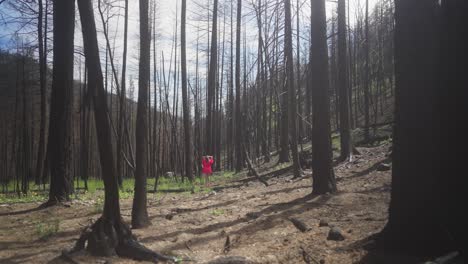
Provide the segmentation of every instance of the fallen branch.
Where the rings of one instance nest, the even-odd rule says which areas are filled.
[[[302,232],[306,232],[310,230],[311,230],[311,226],[310,228],[307,224],[300,220],[296,218],[290,218],[289,220],[293,223],[296,228]]]
[[[300,248],[301,250],[304,262],[308,264],[314,263],[316,264],[320,264],[320,262],[318,261],[308,253],[307,252],[302,246]]]
[[[256,178],[266,186],[268,186],[268,183],[261,177],[253,166],[247,151],[245,146],[243,143],[242,146],[246,160],[247,160],[249,170],[253,173]]]

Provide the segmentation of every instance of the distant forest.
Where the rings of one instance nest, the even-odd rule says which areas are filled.
[[[273,6],[252,3],[258,22],[258,49],[255,55],[247,51],[245,42],[241,45],[240,66],[241,116],[242,138],[252,161],[259,162],[281,149],[281,137],[286,135],[281,130],[281,119],[287,112],[287,102],[282,101],[284,92],[287,88],[284,56],[282,52],[284,36],[278,31],[284,19]],[[0,141],[2,146],[0,175],[4,190],[12,180],[16,182],[13,186],[15,192],[27,192],[30,180],[40,184],[48,184],[47,166],[42,174],[36,172],[40,142],[41,106],[41,93],[40,62],[34,57],[36,46],[27,46],[18,39],[16,51],[0,51],[0,82],[1,120]],[[358,140],[373,132],[373,128],[383,124],[389,124],[393,121],[394,82],[393,49],[394,9],[392,1],[383,0],[378,2],[369,13],[357,13],[356,23],[349,28],[346,39],[349,68],[347,72],[349,80],[350,123],[354,135]],[[190,81],[189,94],[192,120],[190,128],[193,139],[192,153],[194,158],[193,169],[199,174],[201,156],[209,153],[214,155],[216,170],[235,169],[235,85],[234,66],[235,60],[233,18],[229,19],[229,12],[224,12],[219,19],[219,55],[214,92],[207,93],[208,82],[197,74],[202,71],[202,62],[197,62],[197,72],[189,76]],[[174,70],[173,76],[165,76],[163,65],[151,72],[154,81],[149,89],[148,100],[151,110],[148,116],[149,177],[174,172],[181,177],[185,177],[184,134],[181,98],[171,95],[180,93],[180,73]],[[73,179],[101,178],[101,174],[92,106],[88,99],[86,70],[83,57],[76,64],[74,79],[72,115],[73,125],[70,147],[72,162]],[[312,119],[312,105],[309,87],[310,81],[307,54],[296,53],[294,59],[295,74],[294,78],[297,85],[297,132],[300,148],[310,140]],[[327,21],[327,34],[329,69],[330,120],[332,131],[339,132],[338,27],[337,14],[335,10]],[[131,78],[125,99],[126,104],[122,138],[123,155],[113,154],[122,160],[122,177],[132,177],[135,164],[135,125],[137,109],[134,84]],[[105,81],[113,129],[112,138],[116,146],[119,139],[120,95],[116,92],[120,77],[114,72],[111,59],[107,59]],[[50,101],[52,69],[47,67],[45,77],[46,101]],[[298,33],[295,45],[301,45]],[[174,64],[179,63],[180,58],[174,57]],[[211,122],[208,130],[207,117]],[[49,110],[44,118],[49,119]]]

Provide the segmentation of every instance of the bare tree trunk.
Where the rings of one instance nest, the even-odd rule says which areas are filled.
[[[147,175],[148,135],[148,99],[148,90],[150,75],[150,48],[151,38],[149,29],[148,12],[148,0],[140,0],[139,6],[140,10],[140,58],[139,69],[137,118],[136,123],[136,162],[135,187],[132,211],[132,228],[144,228],[151,224],[148,217],[147,206],[147,189],[146,179]]]
[[[352,158],[352,142],[350,124],[350,117],[349,98],[348,91],[349,93],[348,64],[346,50],[346,13],[345,0],[338,0],[338,90],[339,94],[340,118],[340,126],[341,160],[350,159]]]
[[[96,128],[100,158],[105,190],[104,207],[103,214],[93,225],[90,230],[82,234],[72,251],[82,250],[87,243],[87,248],[93,255],[108,256],[116,254],[120,256],[141,260],[153,261],[160,260],[169,260],[174,261],[173,258],[166,257],[154,252],[139,244],[135,239],[127,225],[123,221],[120,212],[118,185],[115,169],[111,136],[111,129],[101,68],[100,64],[98,44],[92,5],[90,0],[79,0],[78,2],[83,32],[83,39],[89,72],[89,89],[90,93],[93,97]]]
[[[120,85],[120,89],[119,118],[119,122],[118,124],[119,128],[117,144],[117,174],[119,186],[122,186],[123,178],[123,167],[122,157],[124,138],[124,126],[126,111],[126,76],[127,46],[128,24],[128,0],[125,0],[124,30],[124,43],[122,61],[122,72]]]
[[[294,66],[293,61],[292,40],[291,17],[291,7],[290,0],[284,0],[285,10],[285,52],[285,58],[287,78],[287,85],[289,89],[289,101],[291,106],[289,120],[290,136],[292,153],[293,157],[293,169],[294,177],[298,179],[301,175],[298,152],[297,147],[297,124],[296,122],[297,118],[296,91],[294,79]]]
[[[461,145],[457,138],[465,133],[456,129],[458,123],[453,120],[462,120],[465,116],[456,114],[466,109],[466,89],[458,89],[467,85],[466,77],[461,73],[466,67],[466,55],[460,57],[466,46],[466,30],[463,26],[467,21],[465,11],[467,7],[466,1],[442,2],[442,7],[435,1],[424,1],[420,2],[395,0],[395,108],[395,117],[391,198],[389,210],[389,220],[380,237],[381,247],[402,251],[406,254],[425,256],[443,254],[455,250],[460,250],[463,258],[466,248],[466,234],[464,227],[466,215],[461,212],[459,206],[466,183],[458,172],[463,170],[462,164],[453,151],[465,149],[466,143]]]
[[[46,140],[45,142],[46,135],[47,115],[47,90],[46,81],[47,65],[45,59],[44,39],[43,34],[43,4],[42,0],[38,0],[38,40],[39,58],[40,80],[41,105],[40,116],[41,120],[40,123],[39,142],[36,166],[35,173],[35,182],[38,186],[42,178],[42,174],[44,165]],[[47,11],[45,14],[47,15]]]
[[[369,0],[366,0],[365,19],[365,39],[364,44],[365,44],[364,48],[365,56],[365,62],[364,97],[364,113],[365,117],[364,132],[364,138],[365,142],[369,142],[370,138],[369,131],[369,124],[370,126],[369,119],[370,121],[369,113],[369,109],[370,89],[369,85],[370,79],[369,73],[370,69],[369,64],[369,51],[370,53],[369,46],[369,16],[368,12]]]
[[[240,52],[241,36],[242,0],[237,0],[237,11],[236,34],[236,68],[235,72],[236,90],[236,111],[235,116],[236,120],[235,135],[235,141],[236,163],[235,169],[237,173],[242,169],[244,162],[243,163],[242,146],[243,142],[242,135],[242,129],[241,105],[240,101],[241,99],[241,95],[240,64]]]
[[[207,98],[207,108],[206,131],[206,153],[209,155],[214,155],[214,151],[213,128],[213,109],[214,103],[216,82],[217,68],[217,28],[218,6],[218,0],[214,0],[213,11],[213,16],[211,42],[210,60],[208,77]]]
[[[74,32],[74,26],[75,4],[73,0],[54,1],[54,62],[51,103],[48,152],[50,159],[49,163],[51,175],[49,201],[44,205],[52,205],[58,202],[69,200],[69,196],[72,192],[73,185],[71,167],[71,150],[70,145],[71,141],[72,111],[73,75]]]
[[[187,89],[187,72],[186,49],[186,0],[182,0],[181,25],[181,47],[182,87],[183,113],[184,124],[185,148],[185,173],[187,178],[191,181],[193,181],[193,176],[192,172],[193,168],[192,154],[192,150],[190,118],[190,106]]]
[[[311,35],[312,39],[311,44],[311,59],[310,63],[311,69],[311,88],[313,113],[314,116],[312,126],[312,145],[313,193],[318,194],[322,194],[336,191],[336,182],[332,165],[332,157],[330,127],[330,112],[329,108],[330,104],[329,94],[328,63],[326,31],[325,0],[311,0],[311,14],[312,22]]]

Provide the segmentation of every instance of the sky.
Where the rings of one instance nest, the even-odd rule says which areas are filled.
[[[164,53],[166,74],[167,76],[170,63],[171,53],[173,53],[173,40],[176,23],[180,31],[180,0],[157,0],[156,17],[156,31],[158,35],[156,45],[158,57],[157,63],[160,64],[162,53]],[[199,6],[205,6],[214,0],[187,0],[187,54],[189,75],[195,71],[195,64],[197,35],[200,34],[200,45],[206,48],[207,36],[207,11],[200,11]],[[136,95],[138,84],[139,33],[139,11],[138,0],[129,0],[129,16],[127,81],[133,80]],[[119,14],[109,19],[109,35],[111,39],[111,45],[115,47],[114,62],[119,72],[122,59],[123,41],[123,8],[114,8],[109,12]],[[18,24],[5,24],[1,14],[15,16],[4,2],[0,7],[0,49],[12,48],[12,33],[18,29]],[[310,0],[300,0],[300,18],[302,42],[301,49],[303,53],[308,53],[307,40],[309,36]],[[244,17],[244,29],[247,33],[247,45],[250,52],[256,52],[257,38],[256,22],[251,17]],[[105,54],[105,41],[102,24],[97,6],[97,1],[94,1],[95,18],[98,29],[98,41],[101,48],[101,58],[104,70]],[[75,50],[82,51],[82,37],[77,7],[75,35]],[[351,24],[355,22],[356,11],[360,5],[363,13],[365,0],[346,1],[350,4],[350,16]],[[327,19],[331,17],[336,7],[336,2],[327,1],[326,7],[327,13]],[[243,5],[243,14],[252,13],[252,0],[244,0]],[[207,59],[204,52],[199,52],[199,59],[202,67],[200,72],[204,75]],[[291,0],[293,17],[293,32],[296,28],[295,19],[296,0]],[[84,63],[84,60],[78,52],[75,57],[75,64]],[[228,15],[226,28],[227,32],[226,39],[229,39],[230,19]],[[75,79],[79,78],[79,70],[85,68],[76,66],[75,71]],[[218,28],[223,28],[223,19],[220,15],[218,19]],[[370,11],[378,0],[369,0]],[[220,0],[219,12],[223,12],[225,8],[220,4],[224,1]],[[230,1],[226,1],[226,13],[229,12]],[[123,7],[123,1],[117,1],[117,4]],[[225,42],[227,51],[229,51],[229,42]],[[180,58],[180,46],[177,46],[177,51]],[[31,36],[27,33],[26,38],[31,41]],[[53,57],[49,56],[49,65]],[[202,28],[199,32],[197,25]],[[177,38],[180,45],[180,37]],[[200,19],[205,20],[199,23]],[[126,83],[129,88],[130,83]]]

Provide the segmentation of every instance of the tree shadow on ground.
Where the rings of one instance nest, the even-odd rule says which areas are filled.
[[[228,233],[231,235],[239,235],[245,233],[247,233],[251,235],[261,230],[267,230],[273,228],[289,217],[323,205],[333,196],[329,195],[318,196],[314,195],[307,195],[307,196],[296,199],[289,202],[273,204],[261,210],[254,212],[250,212],[251,215],[257,215],[259,218],[254,218],[246,216],[232,221],[220,222],[203,227],[180,230],[156,236],[148,237],[141,239],[141,242],[146,243],[150,243],[155,241],[164,240],[175,237],[183,233],[198,235],[210,232],[219,231],[240,224],[247,224],[243,227],[242,227],[236,231]],[[193,245],[199,245],[220,237],[217,235],[212,235],[208,237],[198,238],[192,238],[190,244]],[[169,247],[164,248],[164,251],[168,251],[187,248],[186,241],[182,241]],[[270,215],[266,215],[266,214],[274,213]]]
[[[362,177],[367,175],[377,170],[381,164],[386,163],[387,161],[387,159],[382,159],[384,160],[380,160],[375,163],[370,167],[362,171],[354,173],[353,175],[344,177],[340,177],[336,179],[337,181],[338,182],[346,180],[350,180],[356,178]]]
[[[45,207],[40,206],[32,208],[23,210],[11,212],[0,213],[0,216],[9,216],[20,215],[29,213],[46,209],[46,207]]]
[[[36,255],[38,254],[36,253],[29,253],[25,254],[16,254],[10,257],[1,259],[0,257],[0,263],[5,264],[12,264],[27,263],[26,261],[27,259]]]
[[[237,202],[236,200],[229,200],[227,201],[222,202],[215,204],[209,205],[204,207],[196,208],[182,208],[178,207],[174,208],[171,209],[169,214],[172,215],[180,215],[186,213],[190,213],[216,208],[227,206]],[[158,214],[154,214],[149,217],[150,220],[152,220],[159,217],[164,217],[167,215]],[[151,206],[148,206],[148,208],[154,207],[158,207],[155,205]]]

